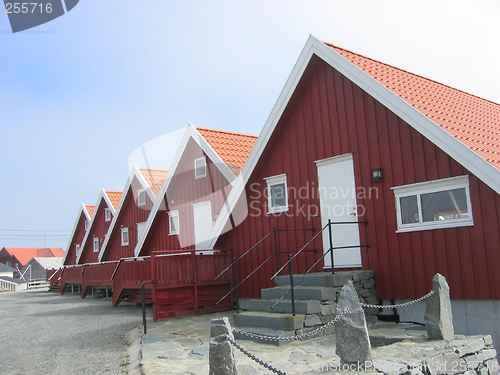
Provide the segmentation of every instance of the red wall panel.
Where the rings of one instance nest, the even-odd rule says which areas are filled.
[[[273,229],[320,227],[320,218],[304,215],[298,208],[319,206],[318,196],[313,194],[317,186],[317,171],[314,161],[352,152],[357,189],[376,189],[377,195],[370,198],[358,197],[358,204],[366,208],[365,216],[359,218],[368,220],[370,224],[360,226],[361,244],[370,243],[371,249],[362,248],[363,268],[375,270],[377,297],[382,298],[409,299],[418,297],[430,291],[432,275],[440,271],[450,283],[452,299],[500,299],[500,274],[494,270],[500,259],[498,220],[500,216],[500,200],[497,194],[454,160],[373,98],[328,65],[317,58],[313,58],[295,91],[250,178],[246,191],[249,202],[249,214],[245,221],[219,240],[218,246],[234,249],[236,256],[240,255]],[[396,233],[397,226],[394,195],[391,187],[456,176],[469,174],[474,226],[403,233]],[[292,198],[289,212],[269,216],[263,211],[267,202],[264,196],[266,185],[264,178],[286,172],[288,187],[296,190],[308,186],[310,196]],[[259,275],[252,278],[241,289],[241,296],[252,297],[259,296],[259,289],[273,285],[269,278],[275,268],[269,264]],[[272,243],[257,248],[239,266],[240,279],[247,275],[272,252]],[[282,249],[297,250],[312,236],[306,232],[281,233]],[[319,255],[309,253],[294,264],[296,272],[303,272]],[[371,168],[383,168],[384,182],[377,183],[371,182]],[[322,244],[319,238],[312,246],[322,249]]]

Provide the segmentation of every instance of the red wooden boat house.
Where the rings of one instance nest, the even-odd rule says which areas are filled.
[[[280,249],[295,251],[311,240],[310,247],[325,250],[334,247],[334,269],[367,269],[374,270],[377,298],[387,300],[411,300],[426,294],[431,288],[432,276],[439,272],[446,277],[450,285],[456,319],[455,326],[468,335],[483,330],[500,339],[500,274],[495,270],[500,261],[500,237],[498,220],[500,216],[500,105],[310,37],[291,74],[225,206],[214,225],[212,246],[233,249],[237,258],[276,229],[294,232],[280,232]],[[272,263],[264,265],[261,276],[251,278],[240,289],[241,297],[257,297],[261,288],[273,286],[270,277],[277,271]],[[273,245],[255,247],[238,264],[240,279],[249,274],[273,253]],[[302,252],[293,262],[294,272],[304,273],[321,257],[322,252]],[[232,215],[238,212],[242,195],[247,199],[248,215],[242,223],[227,232]],[[417,308],[398,310],[402,320],[421,321],[424,313]],[[313,270],[332,269],[331,258],[327,255]],[[329,230],[333,236],[333,245],[329,244]],[[315,233],[304,230],[309,228],[317,228]]]
[[[157,285],[166,286],[160,291],[151,286],[154,304],[179,305],[184,309],[155,317],[212,310],[197,309],[198,287],[209,285],[221,293],[231,282],[228,274],[218,287],[211,278],[237,258],[236,268],[239,281],[259,268],[258,274],[239,287],[241,300],[258,296],[260,289],[273,285],[269,278],[292,256],[293,272],[364,269],[374,271],[377,297],[383,300],[410,301],[427,293],[434,273],[443,273],[450,285],[458,332],[466,334],[488,332],[500,341],[500,274],[495,270],[500,258],[498,219],[500,215],[500,105],[439,83],[310,37],[258,139],[241,134],[189,127],[171,169],[151,210],[133,254],[144,262],[121,260],[122,267],[129,267],[129,283],[145,280],[148,271]],[[399,309],[401,320],[420,321],[424,314],[417,309]],[[215,298],[203,296],[208,307]],[[86,262],[95,260],[79,257]]]

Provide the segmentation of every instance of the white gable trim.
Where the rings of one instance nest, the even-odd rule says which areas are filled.
[[[243,192],[246,184],[262,154],[306,68],[313,55],[316,55],[376,99],[441,149],[498,193],[500,193],[500,171],[419,111],[372,77],[315,37],[310,36],[295,65],[275,105],[272,110],[256,143],[234,187],[230,193],[227,202],[217,219],[214,225],[211,236],[213,246],[222,232],[236,203]]]
[[[85,205],[83,204],[82,203],[78,212],[77,216],[68,244],[66,248],[65,254],[63,258],[62,264],[63,266],[65,262],[68,255],[70,251],[73,251],[72,244],[78,228],[78,224],[82,214],[83,213],[87,221],[91,222],[91,218]]]
[[[231,185],[233,185],[236,177],[229,167],[225,164],[221,158],[202,136],[195,126],[189,123],[172,162],[168,175],[164,182],[153,207],[147,220],[143,231],[134,250],[134,255],[138,257],[155,218],[159,210],[161,209],[165,195],[179,165],[180,161],[190,139],[193,139],[215,165]]]
[[[95,222],[95,218],[98,212],[99,206],[102,200],[106,201],[107,209],[108,207],[113,215],[113,221],[116,211],[111,202],[105,190],[101,189],[92,217],[91,224],[81,244],[81,249],[80,253],[77,257],[75,263],[78,264],[85,248],[86,243],[88,240],[89,236],[92,231],[94,222]],[[109,227],[108,230],[109,232]]]
[[[124,189],[117,208],[112,220],[107,233],[112,234],[114,229],[117,224],[118,218],[123,207],[126,197],[128,193],[134,194],[134,191],[132,191],[132,182],[135,176],[140,184],[146,192],[153,203],[156,198],[153,191],[137,166],[134,165],[131,170],[130,174]],[[101,261],[107,249],[108,244],[110,240],[110,235],[106,236],[104,241],[99,252],[98,259],[99,263]]]

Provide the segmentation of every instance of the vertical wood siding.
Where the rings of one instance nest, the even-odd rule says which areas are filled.
[[[83,240],[85,235],[85,226],[86,218],[85,213],[81,212],[77,223],[75,232],[74,232],[72,240],[69,246],[66,250],[67,254],[64,265],[76,265],[76,244],[82,245]]]
[[[500,198],[497,194],[454,160],[373,98],[318,58],[314,57],[310,63],[266,147],[249,181],[246,191],[250,213],[243,223],[221,238],[218,245],[235,251],[237,257],[258,241],[275,226],[280,229],[293,228],[321,227],[318,213],[317,170],[314,161],[351,152],[353,157],[356,187],[366,192],[365,196],[358,195],[358,205],[365,207],[365,216],[358,219],[370,221],[368,225],[360,225],[360,244],[370,243],[371,248],[361,248],[363,268],[375,270],[377,298],[411,299],[419,297],[430,290],[432,276],[438,272],[447,277],[453,299],[500,299],[500,273],[494,270],[500,261],[500,239],[498,223],[500,216]],[[394,194],[390,187],[469,174],[474,226],[401,233],[396,233],[397,226]],[[267,216],[264,177],[287,173],[288,188],[296,192],[303,187],[308,196],[290,196],[290,212]],[[269,279],[275,268],[269,263],[263,272],[249,280],[241,289],[241,297],[257,297],[261,288],[273,285]],[[246,276],[272,252],[272,243],[255,249],[239,267],[240,280]],[[281,249],[298,250],[311,236],[309,232],[280,233]],[[296,272],[304,272],[318,256],[309,252],[294,264]],[[374,168],[383,168],[383,182],[372,182],[370,171]],[[322,249],[321,238],[312,245]]]
[[[103,198],[102,198],[98,206],[95,210],[95,215],[90,228],[89,229],[90,232],[85,243],[86,244],[82,244],[82,254],[78,264],[93,263],[98,262],[98,258],[99,252],[93,252],[93,238],[98,236],[99,240],[99,251],[104,241],[104,237],[107,232],[110,225],[111,221],[105,221],[105,216],[104,211],[108,206]]]
[[[231,185],[220,171],[218,166],[207,156],[194,140],[190,139],[175,171],[166,194],[162,197],[163,201],[161,209],[157,212],[144,244],[139,255],[150,255],[152,251],[187,249],[194,249],[194,221],[192,204],[210,200],[212,204],[212,213],[214,217],[219,213],[224,202],[231,189]],[[169,235],[169,218],[168,211],[179,210],[180,235]],[[195,179],[194,170],[194,160],[206,156],[207,166],[207,177]]]
[[[117,212],[118,218],[113,228],[109,234],[110,238],[103,256],[102,261],[111,261],[134,256],[134,250],[138,240],[138,231],[137,224],[146,221],[154,203],[147,194],[145,206],[137,206],[137,191],[144,188],[134,175],[129,189],[125,192],[126,196],[122,206],[119,212]],[[129,238],[129,245],[121,245],[121,228],[128,228]]]

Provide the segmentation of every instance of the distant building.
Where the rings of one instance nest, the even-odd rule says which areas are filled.
[[[35,257],[30,260],[21,270],[22,279],[27,280],[42,279],[46,279],[46,270],[57,269],[62,266],[63,257]]]
[[[6,265],[15,269],[20,269],[29,262],[32,258],[39,257],[64,257],[64,251],[60,248],[31,248],[9,247],[3,247],[0,251],[0,263],[6,264]]]

